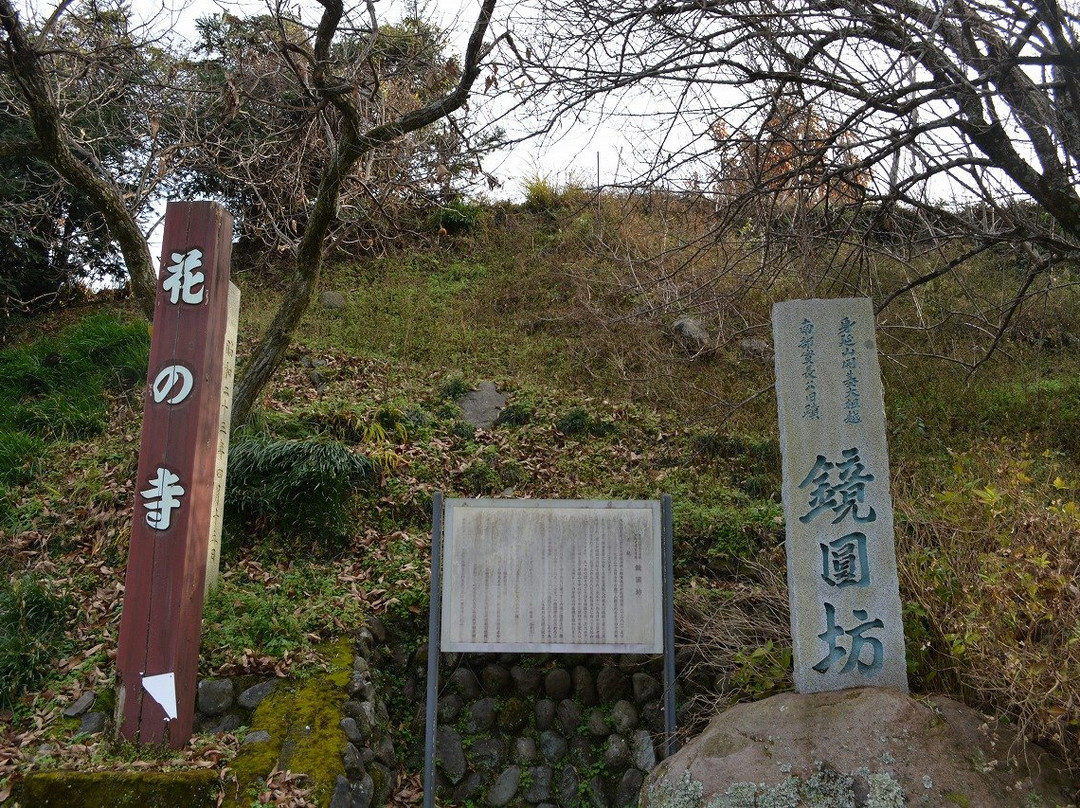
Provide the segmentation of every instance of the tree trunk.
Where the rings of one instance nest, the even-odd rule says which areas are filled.
[[[51,87],[37,53],[20,24],[17,13],[9,0],[0,0],[0,26],[7,35],[4,45],[11,71],[28,106],[39,148],[38,155],[69,183],[88,196],[105,221],[110,233],[120,248],[128,273],[132,292],[145,317],[152,321],[156,291],[156,281],[152,261],[146,241],[132,213],[124,203],[122,191],[99,171],[93,169],[77,157],[73,141],[65,127]]]
[[[340,189],[357,161],[374,148],[429,125],[455,111],[464,104],[479,73],[479,64],[483,54],[483,39],[497,0],[484,0],[467,47],[462,75],[457,86],[446,96],[390,123],[375,127],[361,134],[354,128],[359,116],[350,96],[326,90],[326,95],[342,114],[346,130],[338,145],[333,161],[326,169],[297,254],[295,271],[272,323],[248,361],[234,389],[231,422],[233,427],[243,424],[248,418],[261,392],[280,364],[289,345],[293,331],[308,308],[317,284],[323,261],[324,243],[336,211]],[[317,33],[316,54],[327,54],[341,11],[340,1],[326,0],[324,14]]]

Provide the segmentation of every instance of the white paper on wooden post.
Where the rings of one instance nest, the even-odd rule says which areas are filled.
[[[773,306],[773,327],[780,434],[783,459],[783,495],[795,682],[799,692],[816,692],[862,686],[881,686],[907,691],[905,648],[895,555],[893,519],[882,390],[871,301],[860,299],[790,301]]]
[[[443,552],[441,647],[442,651],[621,653],[663,653],[662,609],[661,514],[659,501],[474,500],[450,499],[446,501]]]

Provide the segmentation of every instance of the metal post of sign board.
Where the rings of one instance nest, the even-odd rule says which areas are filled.
[[[429,611],[429,636],[427,662],[425,742],[424,797],[423,802],[424,808],[432,808],[434,804],[435,737],[436,733],[436,702],[437,698],[441,616],[441,558],[443,502],[442,492],[435,492],[433,498],[433,522],[431,560],[431,599]]]
[[[664,649],[664,676],[665,758],[677,751],[678,745],[675,737],[676,715],[675,671],[673,593],[673,520],[671,496],[666,494],[661,497],[662,521],[663,595]]]

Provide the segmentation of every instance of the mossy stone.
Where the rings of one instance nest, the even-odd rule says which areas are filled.
[[[182,805],[188,808],[212,808],[216,805],[219,792],[218,773],[213,770],[185,770],[165,772],[86,772],[54,771],[29,773],[23,781],[21,804],[43,808],[171,808]]]
[[[512,697],[504,701],[499,712],[498,721],[500,728],[508,734],[516,734],[526,726],[532,714],[532,709],[520,698]]]
[[[301,681],[283,682],[258,705],[252,717],[251,730],[269,732],[270,741],[243,747],[231,764],[237,783],[228,787],[224,806],[246,806],[249,790],[257,789],[275,767],[307,775],[309,784],[313,787],[313,800],[319,804],[328,804],[339,775],[345,774],[342,752],[347,739],[340,725],[340,707],[346,698],[346,689],[352,674],[352,648],[346,638],[319,648],[329,662],[327,672]]]

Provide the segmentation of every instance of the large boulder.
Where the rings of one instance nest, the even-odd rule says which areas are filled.
[[[895,691],[870,688],[812,694],[785,693],[756,703],[738,705],[716,716],[704,732],[653,771],[642,788],[641,808],[742,808],[822,806],[833,808],[901,808],[905,806],[992,808],[1071,805],[1072,786],[1061,763],[1036,746],[1017,743],[1014,733],[959,703],[943,697],[915,699]]]

